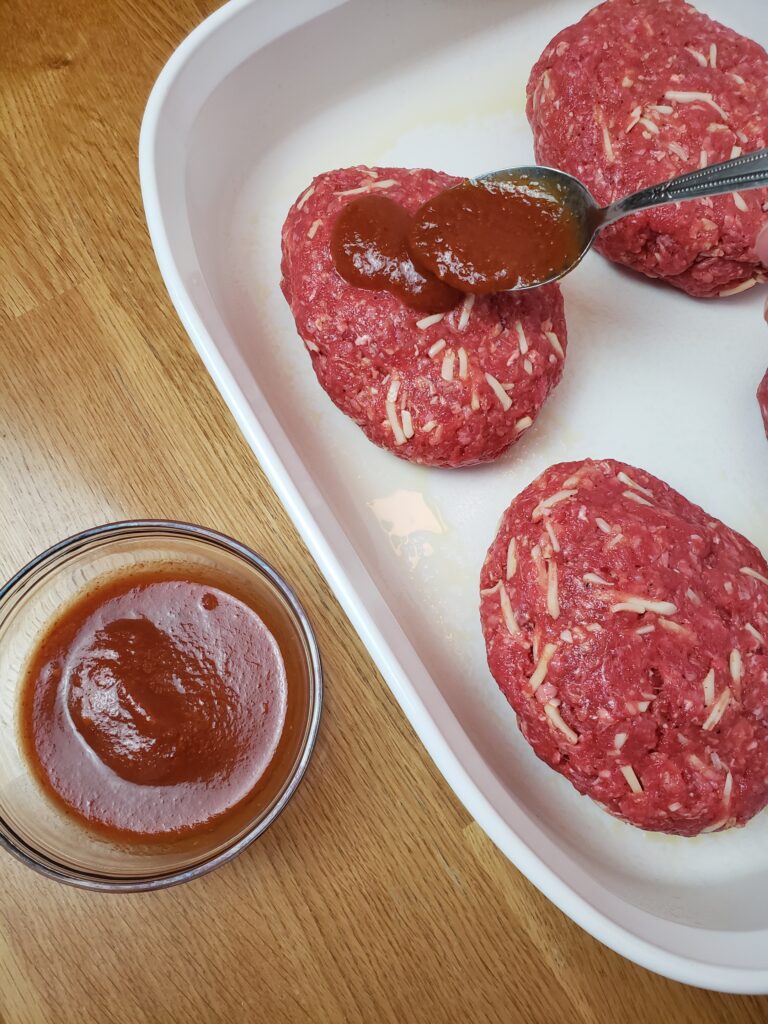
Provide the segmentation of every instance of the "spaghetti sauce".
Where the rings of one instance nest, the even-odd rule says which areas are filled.
[[[553,182],[542,183],[520,172],[514,179],[501,181],[485,180],[467,180],[433,197],[418,210],[408,237],[408,247],[413,260],[423,273],[431,273],[443,283],[464,292],[484,294],[533,285],[565,270],[577,260],[583,249],[579,219],[569,207]]]
[[[209,828],[248,801],[268,776],[291,712],[285,666],[277,640],[247,601],[194,568],[179,572],[144,569],[111,578],[74,600],[42,638],[28,665],[21,691],[22,742],[32,770],[48,796],[85,824],[118,839],[163,839]]]
[[[507,180],[467,179],[433,196],[412,215],[402,206],[386,196],[363,196],[346,204],[336,218],[331,238],[331,254],[337,271],[348,283],[361,288],[389,291],[408,307],[427,313],[445,312],[455,307],[465,293],[486,294],[536,285],[566,270],[577,261],[583,249],[582,226],[555,182],[542,182],[522,171]]]

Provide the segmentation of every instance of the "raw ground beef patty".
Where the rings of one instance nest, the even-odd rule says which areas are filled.
[[[427,199],[462,180],[431,170],[354,167],[319,175],[290,209],[282,234],[282,286],[319,381],[334,403],[360,426],[371,441],[408,460],[435,466],[458,466],[496,459],[533,424],[548,394],[561,378],[566,347],[566,332],[561,293],[556,285],[522,293],[466,298],[450,313],[428,315],[409,308],[389,292],[360,289],[346,282],[336,271],[329,246],[334,220],[344,205],[363,193],[386,195],[414,213]]]
[[[758,388],[757,394],[758,402],[765,427],[766,435],[768,438],[768,371],[767,371]]]
[[[753,545],[650,474],[615,461],[588,461],[553,465],[520,494],[506,511],[481,573],[481,615],[491,672],[517,714],[520,728],[538,756],[613,814],[641,828],[689,836],[745,823],[768,803],[768,564]]]
[[[527,89],[527,114],[533,130],[537,162],[566,170],[584,182],[601,205],[673,176],[768,145],[768,56],[760,45],[715,22],[680,0],[607,0],[554,38],[532,70]],[[608,258],[698,296],[730,295],[765,279],[765,271],[754,249],[758,232],[766,221],[767,190],[754,190],[663,207],[626,218],[600,233],[596,247]]]

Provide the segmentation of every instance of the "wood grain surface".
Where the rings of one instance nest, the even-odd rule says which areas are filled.
[[[411,731],[272,492],[181,328],[164,290],[145,228],[136,171],[140,118],[153,80],[176,45],[217,4],[201,0],[0,0],[0,570],[5,577],[48,544],[83,527],[125,517],[168,517],[195,521],[224,530],[260,551],[293,581],[316,626],[327,670],[327,700],[316,754],[304,783],[278,823],[238,861],[192,884],[156,894],[120,897],[85,894],[42,879],[5,855],[0,866],[0,1019],[4,1024],[141,1022],[472,1021],[597,1024],[614,1021],[731,1024],[768,1021],[768,999],[725,996],[674,984],[628,963],[587,936],[549,903],[509,864],[459,806]]]

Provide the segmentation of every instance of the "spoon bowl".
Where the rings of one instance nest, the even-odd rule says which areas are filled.
[[[573,176],[561,170],[535,165],[494,171],[470,180],[473,184],[491,186],[512,190],[533,186],[561,204],[570,216],[575,243],[572,252],[579,254],[562,263],[550,273],[533,280],[522,281],[507,291],[521,291],[551,283],[562,278],[577,266],[591,247],[599,231],[625,216],[650,208],[715,195],[768,186],[768,147],[667,180],[618,200],[605,207],[600,206],[583,183]]]
[[[523,282],[507,290],[512,291],[527,290],[557,281],[573,270],[578,265],[589,250],[602,223],[603,210],[583,183],[573,176],[563,171],[545,166],[531,165],[495,171],[471,180],[477,184],[489,183],[504,188],[517,188],[523,182],[551,195],[554,201],[567,208],[572,214],[578,253],[577,257],[549,275],[532,282]]]

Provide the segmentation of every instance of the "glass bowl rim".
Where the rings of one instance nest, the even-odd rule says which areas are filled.
[[[217,853],[190,867],[166,874],[126,879],[97,875],[64,866],[25,843],[0,815],[0,847],[29,867],[48,878],[82,889],[101,892],[145,892],[166,888],[195,879],[234,859],[269,828],[290,801],[305,773],[315,746],[323,703],[323,673],[319,649],[313,627],[293,588],[269,562],[250,548],[226,534],[197,524],[171,519],[130,519],[106,523],[77,532],[55,543],[31,559],[0,587],[0,603],[9,597],[36,569],[76,546],[101,538],[118,538],[136,531],[154,534],[170,533],[222,546],[245,562],[249,569],[260,573],[287,603],[295,618],[309,655],[309,685],[311,705],[306,725],[307,730],[298,760],[268,812],[256,820],[238,840]]]

